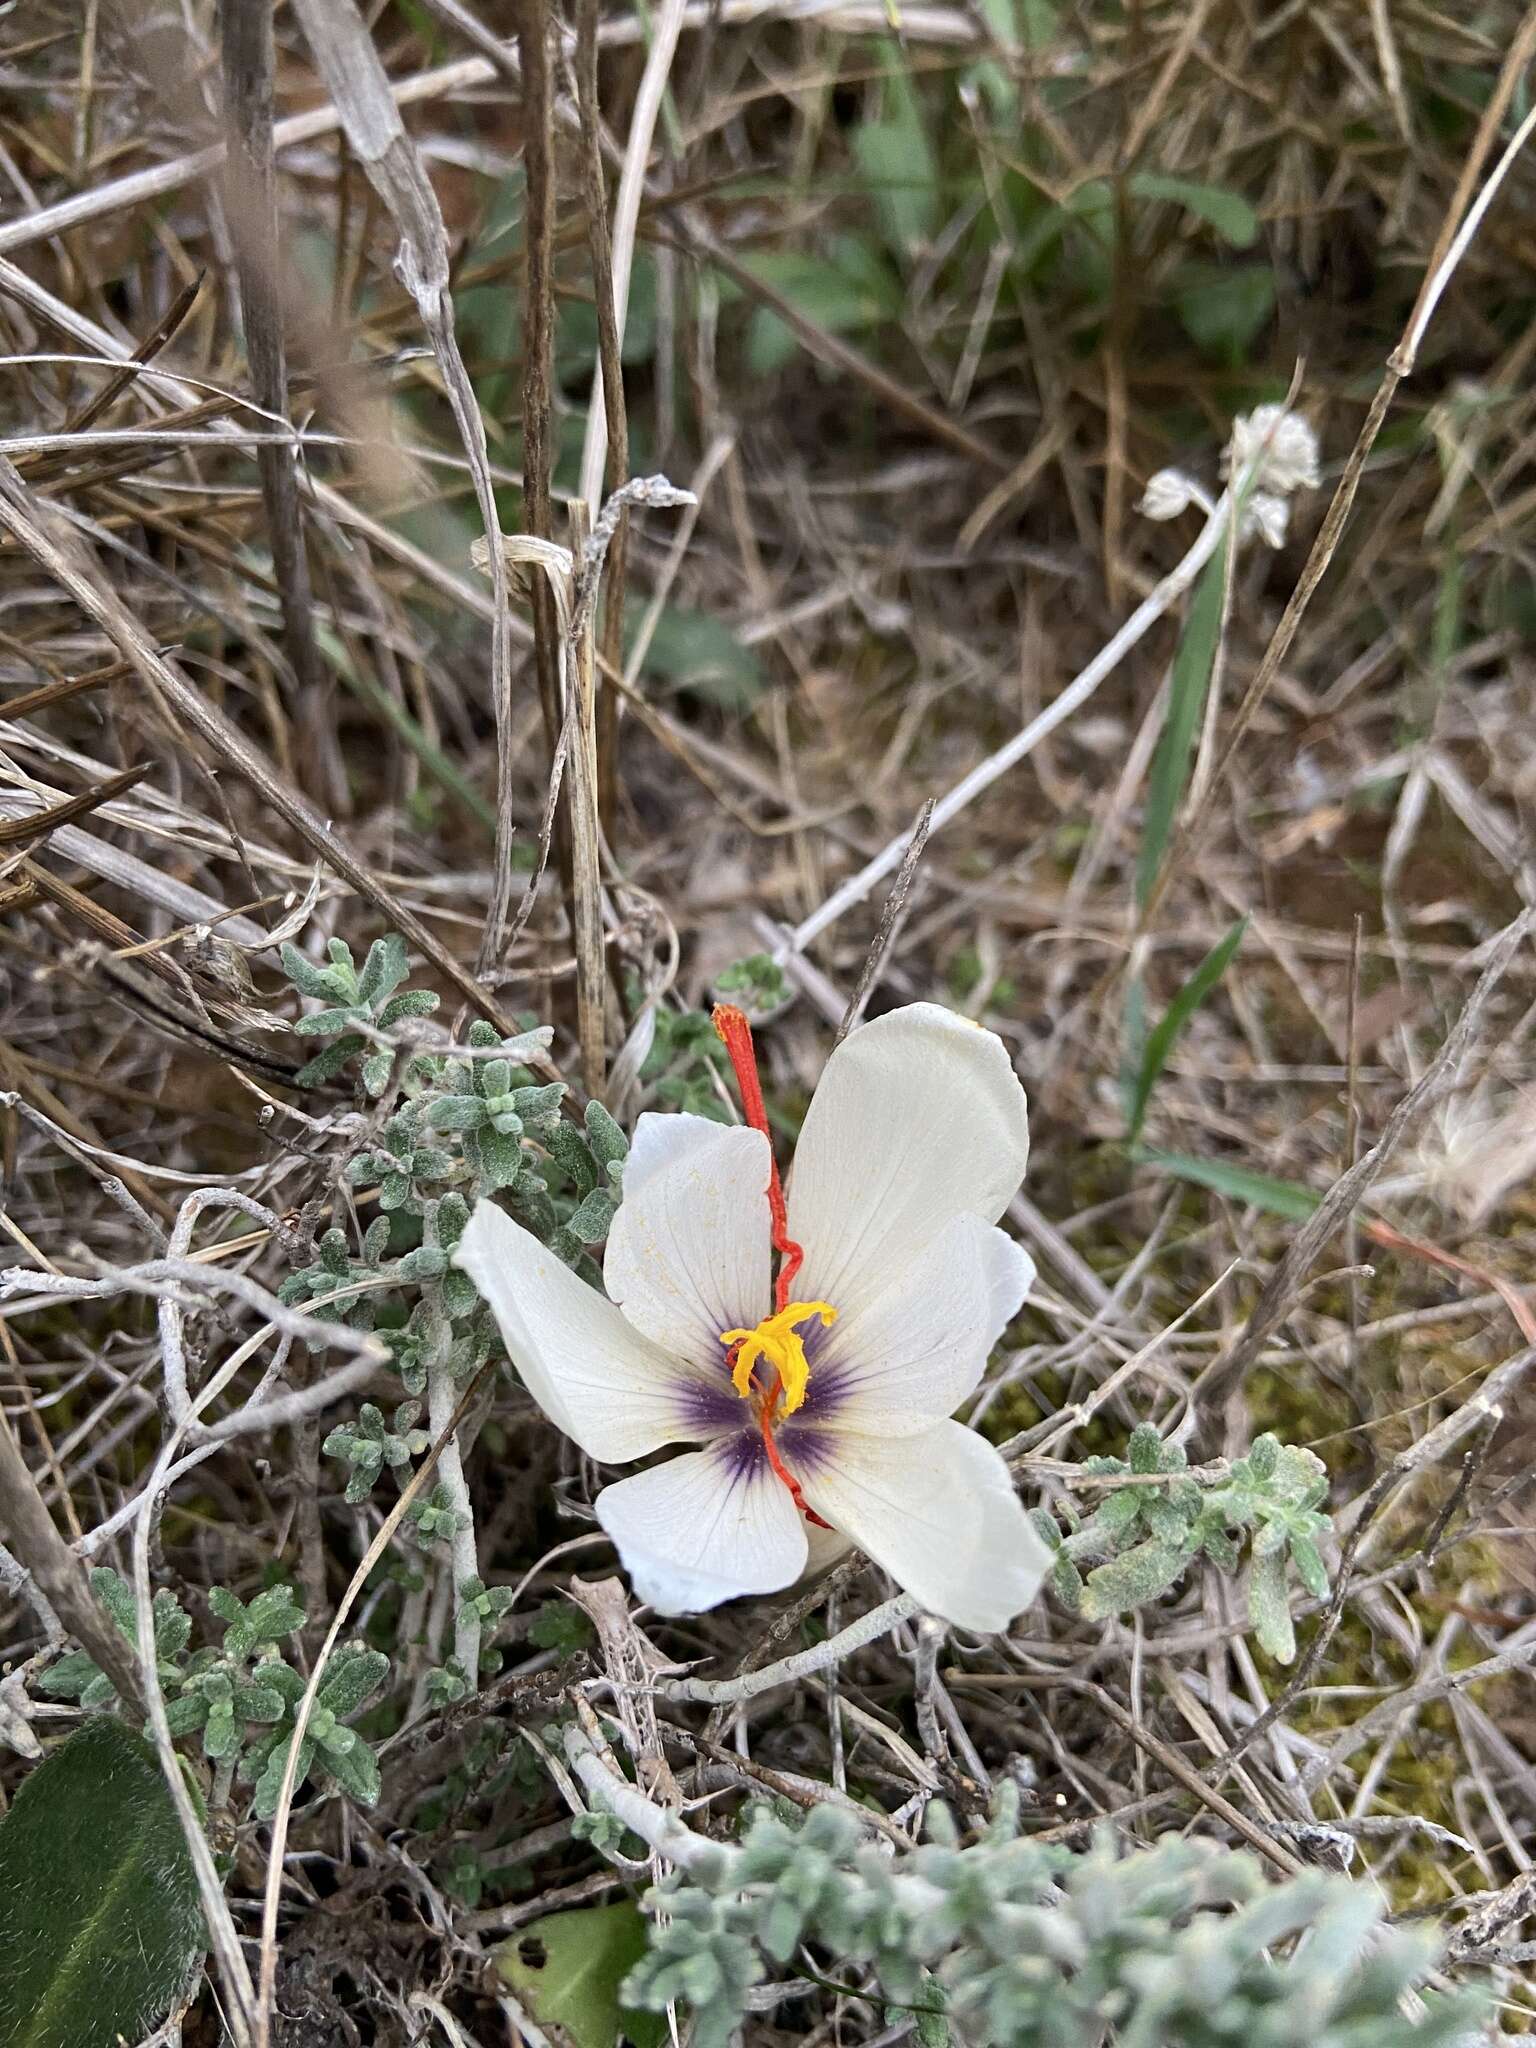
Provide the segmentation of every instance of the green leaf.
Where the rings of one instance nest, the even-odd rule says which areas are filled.
[[[408,972],[408,958],[404,940],[400,934],[391,932],[373,942],[358,983],[358,999],[363,1006],[373,1007],[393,993]]]
[[[239,1738],[233,1708],[227,1703],[221,1703],[211,1708],[204,1726],[202,1747],[205,1757],[212,1761],[218,1761],[232,1753],[238,1746]]]
[[[273,1641],[298,1629],[305,1621],[305,1611],[296,1601],[292,1587],[286,1583],[278,1583],[262,1591],[251,1602],[245,1618],[251,1647],[260,1642]]]
[[[852,132],[852,149],[887,243],[904,256],[936,234],[942,215],[938,167],[901,46],[893,41],[887,44],[890,61],[885,83],[885,107],[882,119],[864,121]]]
[[[1174,1585],[1190,1564],[1190,1552],[1183,1544],[1171,1544],[1155,1538],[1136,1546],[1088,1574],[1081,1609],[1086,1620],[1102,1620],[1144,1605]]]
[[[478,1168],[482,1195],[489,1195],[514,1185],[520,1177],[523,1163],[523,1153],[520,1141],[515,1135],[502,1134],[490,1129],[483,1129],[469,1135],[465,1148],[466,1157]]]
[[[167,1723],[173,1737],[181,1737],[194,1732],[205,1724],[209,1713],[209,1701],[198,1693],[194,1692],[166,1702]]]
[[[290,943],[285,942],[280,950],[284,971],[293,985],[303,994],[328,1003],[347,999],[354,983],[348,973],[335,965],[321,967],[311,962]]]
[[[556,1650],[564,1655],[585,1647],[594,1640],[591,1624],[584,1612],[573,1604],[562,1599],[543,1602],[528,1630],[529,1641],[538,1648]]]
[[[354,1006],[330,1008],[308,1013],[296,1020],[293,1029],[296,1034],[306,1036],[325,1036],[344,1031],[355,1021],[356,1011]]]
[[[35,1682],[34,1690],[48,1697],[75,1698],[100,1674],[92,1659],[85,1652],[72,1652],[64,1656]]]
[[[715,615],[669,606],[662,611],[644,658],[643,673],[674,690],[689,691],[729,710],[749,710],[766,687],[766,675],[756,653],[740,643],[728,625]]]
[[[292,1741],[279,1740],[273,1748],[257,1781],[253,1810],[254,1817],[261,1821],[269,1820],[275,1815]],[[295,1795],[307,1780],[314,1755],[314,1742],[306,1737],[299,1754],[299,1763],[294,1782]]]
[[[379,1766],[368,1743],[355,1736],[352,1745],[343,1749],[327,1747],[321,1761],[324,1769],[349,1796],[360,1804],[370,1806],[376,1803],[381,1789],[381,1776]]]
[[[575,1125],[560,1121],[551,1128],[545,1141],[553,1158],[571,1179],[575,1195],[579,1200],[589,1194],[597,1184],[598,1174],[588,1143]]]
[[[484,1102],[479,1096],[466,1094],[440,1097],[429,1107],[427,1120],[431,1129],[451,1131],[476,1129],[485,1122],[487,1114]]]
[[[1138,904],[1146,904],[1162,864],[1188,780],[1194,743],[1206,701],[1222,626],[1225,578],[1230,528],[1197,582],[1170,676],[1167,707],[1150,775],[1136,883]]]
[[[305,1086],[313,1086],[336,1077],[366,1042],[359,1036],[350,1034],[334,1041],[303,1066],[295,1077],[296,1081]]]
[[[1219,981],[1244,936],[1248,922],[1247,916],[1237,921],[1194,970],[1146,1040],[1128,1107],[1127,1143],[1134,1146],[1139,1139],[1153,1089],[1185,1025]]]
[[[155,1755],[138,1736],[105,1716],[86,1724],[27,1777],[0,1829],[0,2048],[114,2048],[120,2037],[136,2042],[159,2020],[185,1985],[205,1943],[199,1893],[178,1818]]]
[[[389,1668],[389,1659],[384,1653],[357,1646],[338,1649],[318,1692],[318,1702],[341,1719],[353,1714],[383,1682]]]
[[[1175,297],[1175,308],[1187,334],[1197,347],[1235,367],[1241,364],[1247,349],[1273,313],[1276,281],[1268,266],[1203,264],[1186,266]]]
[[[624,1162],[628,1152],[628,1141],[619,1125],[601,1103],[593,1100],[586,1105],[585,1124],[588,1142],[595,1160],[604,1168]]]
[[[441,998],[433,991],[422,989],[404,991],[391,997],[377,1014],[376,1022],[381,1029],[388,1029],[402,1020],[433,1014],[440,1006]]]
[[[123,1578],[110,1566],[94,1567],[90,1574],[90,1583],[95,1596],[107,1609],[120,1631],[130,1643],[137,1643],[137,1616],[133,1593]]]
[[[593,1190],[582,1201],[569,1219],[569,1228],[583,1244],[594,1244],[605,1238],[617,1209],[615,1201],[605,1190]]]
[[[1249,1583],[1249,1607],[1252,1626],[1261,1647],[1278,1662],[1288,1665],[1294,1660],[1296,1644],[1287,1595],[1285,1554],[1282,1547],[1254,1557]]]
[[[829,334],[867,332],[895,316],[900,299],[898,284],[880,253],[861,237],[835,237],[829,257],[790,251],[759,251],[749,259],[751,270],[783,295],[803,317]],[[759,306],[753,314],[747,337],[747,367],[754,376],[768,376],[784,368],[803,346],[797,333],[769,306]]]
[[[1249,249],[1257,238],[1259,225],[1255,210],[1238,195],[1225,189],[1154,172],[1136,172],[1129,178],[1129,188],[1136,197],[1147,200],[1166,200],[1175,203],[1204,220],[1234,248]]]
[[[1290,1541],[1289,1554],[1307,1591],[1318,1599],[1327,1598],[1329,1591],[1329,1581],[1326,1567],[1316,1543],[1308,1536],[1293,1536]]]
[[[557,1913],[529,1923],[496,1951],[497,1969],[540,2025],[562,2027],[575,2048],[617,2048],[621,2033],[639,2048],[658,2048],[669,2037],[665,2015],[627,2011],[620,2006],[619,1984],[646,1952],[646,1924],[635,1904],[626,1903]]]
[[[1302,1184],[1260,1174],[1222,1160],[1211,1160],[1139,1146],[1134,1155],[1139,1162],[1159,1166],[1165,1171],[1243,1203],[1268,1210],[1294,1221],[1304,1221],[1317,1210],[1321,1197]]]

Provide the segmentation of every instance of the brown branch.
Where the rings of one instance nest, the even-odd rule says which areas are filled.
[[[0,822],[0,847],[22,844],[44,837],[54,829],[86,815],[135,786],[149,771],[148,763],[141,763],[115,775],[76,796],[44,809]]]
[[[220,188],[235,250],[245,344],[254,399],[267,412],[287,422],[289,409],[282,289],[279,268],[272,139],[274,54],[272,9],[243,0],[221,0],[223,83],[230,144]],[[325,801],[333,811],[346,803],[345,777],[324,775],[336,752],[329,740],[330,692],[314,632],[312,592],[292,450],[279,443],[264,442],[256,448],[257,467],[283,621],[283,645],[299,688],[302,754],[325,779]]]
[[[606,490],[618,491],[628,479],[629,456],[621,342],[615,301],[611,238],[601,146],[601,113],[598,85],[598,0],[578,0],[576,71],[580,125],[583,190],[598,332],[599,364],[607,432]],[[617,806],[617,762],[618,694],[610,682],[604,684],[598,701],[596,739],[599,817],[610,848],[613,844]],[[621,515],[609,553],[600,646],[601,661],[611,670],[621,667],[628,524],[627,509]]]
[[[84,1570],[54,1525],[4,1415],[0,1413],[0,1516],[11,1548],[61,1622],[113,1684],[120,1696],[142,1714],[144,1707],[137,1662],[133,1650],[96,1603]]]

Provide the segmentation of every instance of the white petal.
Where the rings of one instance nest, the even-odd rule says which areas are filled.
[[[610,1231],[604,1263],[605,1286],[631,1323],[646,1336],[701,1368],[724,1370],[723,1330],[754,1326],[769,1310],[771,1299],[768,1189],[770,1158],[767,1140],[753,1128],[715,1125],[702,1118],[658,1116],[640,1119],[637,1135],[641,1174],[634,1182],[626,1164],[623,1201]],[[692,1128],[682,1132],[664,1128],[685,1122]]]
[[[800,1298],[826,1298],[847,1314],[888,1285],[957,1214],[969,1214],[994,1223],[1022,1182],[1028,1155],[1027,1102],[1000,1038],[936,1005],[922,1003],[904,1007],[857,1029],[832,1053],[805,1119],[788,1192],[789,1234],[806,1248],[806,1264],[795,1291]]]
[[[660,1169],[697,1154],[701,1148],[708,1148],[729,1125],[689,1112],[646,1112],[638,1118],[631,1136],[630,1148],[624,1164],[623,1185],[626,1198],[638,1191],[645,1181]]]
[[[782,1452],[795,1469],[810,1505],[884,1569],[926,1609],[955,1624],[985,1632],[1001,1631],[1030,1604],[1048,1569],[1051,1555],[1028,1521],[1003,1460],[992,1444],[956,1422],[943,1422],[920,1436],[892,1439],[841,1433],[824,1437],[815,1455],[808,1457],[800,1436],[782,1438]]]
[[[758,1438],[740,1431],[705,1450],[687,1453],[607,1487],[595,1502],[598,1520],[614,1542],[638,1596],[663,1616],[703,1612],[737,1596],[778,1591],[799,1577],[807,1561],[805,1524],[789,1492],[769,1469]]]
[[[810,1583],[843,1559],[852,1549],[851,1540],[839,1530],[804,1521],[803,1525],[807,1541],[807,1559],[800,1583]]]
[[[528,1389],[545,1413],[590,1456],[606,1461],[628,1461],[677,1440],[700,1441],[715,1432],[700,1418],[712,1391],[701,1371],[676,1361],[635,1331],[620,1312],[489,1200],[478,1202],[453,1257],[455,1263],[468,1273],[492,1309],[509,1354]]]
[[[805,1427],[912,1436],[951,1414],[979,1383],[994,1345],[1025,1299],[1036,1275],[1032,1259],[1004,1232],[970,1215],[952,1219],[888,1286],[841,1318],[817,1347],[803,1414]]]

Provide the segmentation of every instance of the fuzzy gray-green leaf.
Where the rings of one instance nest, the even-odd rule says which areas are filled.
[[[1175,1584],[1190,1563],[1188,1548],[1153,1538],[1138,1545],[1094,1570],[1087,1578],[1081,1609],[1086,1620],[1101,1620],[1140,1607],[1155,1598]]]
[[[1249,1583],[1250,1618],[1256,1637],[1266,1653],[1282,1664],[1291,1664],[1295,1655],[1295,1635],[1287,1597],[1285,1555],[1281,1549],[1255,1556]]]

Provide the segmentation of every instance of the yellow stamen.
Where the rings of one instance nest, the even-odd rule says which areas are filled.
[[[793,1302],[762,1320],[753,1330],[737,1329],[721,1333],[720,1342],[739,1345],[732,1373],[733,1388],[743,1399],[751,1396],[753,1369],[761,1357],[777,1372],[783,1398],[783,1414],[792,1414],[803,1404],[809,1378],[809,1364],[796,1325],[816,1316],[829,1328],[839,1312],[827,1302]]]

